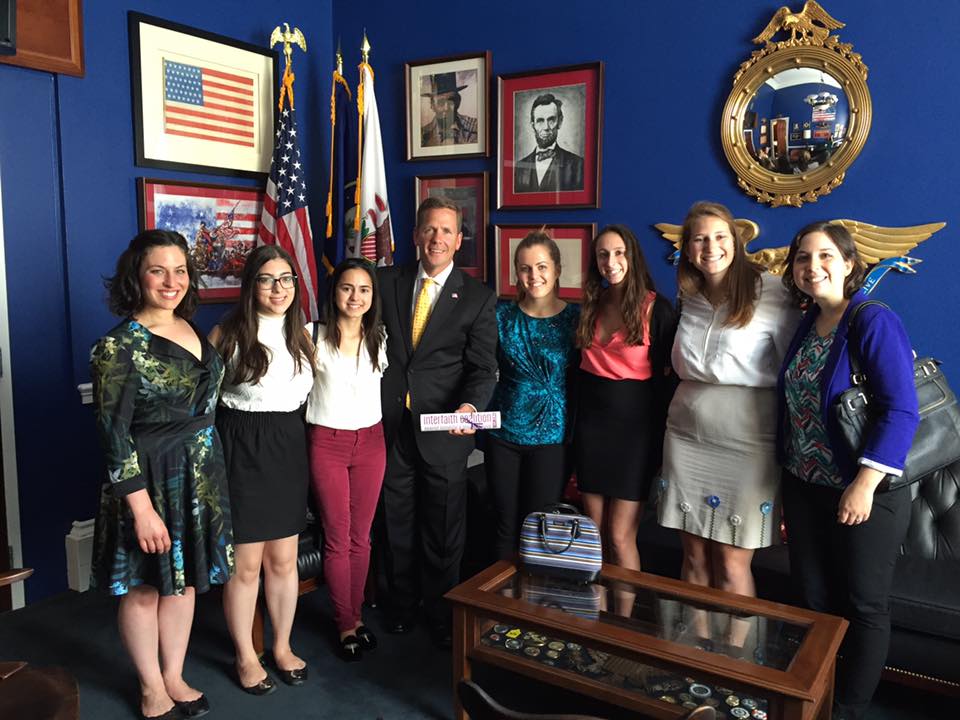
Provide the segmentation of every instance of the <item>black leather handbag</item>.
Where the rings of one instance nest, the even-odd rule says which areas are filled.
[[[940,362],[932,357],[914,358],[914,379],[918,400],[920,422],[906,460],[903,475],[899,477],[888,474],[877,488],[877,492],[895,490],[908,485],[960,459],[960,413],[955,396],[940,368]],[[848,449],[854,457],[860,457],[877,412],[869,385],[869,379],[861,370],[859,334],[855,323],[860,310],[871,304],[887,307],[883,302],[867,301],[857,307],[848,321],[848,344],[852,387],[844,391],[835,401],[832,410]]]

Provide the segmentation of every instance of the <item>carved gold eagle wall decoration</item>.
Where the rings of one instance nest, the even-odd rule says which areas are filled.
[[[946,226],[945,221],[905,227],[886,227],[848,219],[838,219],[829,222],[842,225],[851,233],[861,258],[870,268],[863,287],[867,293],[871,292],[883,276],[890,270],[911,274],[915,274],[914,266],[922,261],[908,255],[910,251]],[[771,273],[781,275],[785,268],[789,246],[759,249],[751,252],[747,246],[760,237],[759,227],[753,220],[738,218],[735,222],[740,239],[750,260],[762,265]],[[675,249],[668,257],[673,264],[678,264],[681,246],[682,224],[659,223],[654,225],[663,238],[672,244]]]

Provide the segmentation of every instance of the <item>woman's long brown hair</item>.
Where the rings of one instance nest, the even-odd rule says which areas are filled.
[[[601,298],[606,290],[606,286],[600,273],[596,257],[596,249],[599,238],[607,233],[614,233],[623,240],[627,262],[627,273],[624,279],[625,287],[620,299],[620,310],[626,329],[625,342],[629,345],[642,345],[648,321],[643,312],[643,302],[650,291],[656,290],[644,256],[632,231],[624,225],[614,224],[603,227],[591,242],[589,263],[576,341],[577,347],[584,349],[591,346]]]
[[[221,324],[221,333],[215,346],[229,367],[235,355],[231,376],[227,379],[229,384],[256,383],[266,374],[270,360],[268,351],[258,340],[259,319],[256,295],[257,287],[257,276],[264,264],[276,258],[285,261],[293,273],[295,267],[291,258],[282,248],[274,245],[264,245],[254,249],[247,258],[241,278],[240,299]],[[313,344],[304,329],[301,313],[299,283],[295,283],[293,300],[284,316],[284,330],[287,349],[294,360],[296,371],[301,373],[304,361],[315,371]]]
[[[703,217],[715,217],[725,222],[733,239],[734,255],[732,262],[722,282],[726,294],[729,311],[724,324],[733,327],[745,327],[752,319],[759,292],[759,278],[764,268],[748,259],[732,214],[726,207],[718,203],[702,201],[694,204],[688,212],[683,224],[677,280],[681,297],[694,296],[702,291],[705,283],[702,273],[692,264],[687,254],[688,243],[691,238],[694,224]]]

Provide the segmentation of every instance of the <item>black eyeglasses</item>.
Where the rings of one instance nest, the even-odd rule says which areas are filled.
[[[272,290],[278,282],[283,289],[292,289],[295,285],[298,279],[296,275],[288,274],[277,277],[265,274],[260,274],[255,278],[259,288],[265,290]]]

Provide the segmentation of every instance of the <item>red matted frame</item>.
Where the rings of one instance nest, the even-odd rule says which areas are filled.
[[[604,64],[599,62],[498,76],[499,119],[498,168],[498,209],[513,208],[600,207],[601,147],[603,112],[603,86]],[[562,101],[563,120],[558,133],[557,147],[581,157],[583,164],[583,188],[543,191],[529,190],[519,187],[524,174],[532,171],[532,158],[537,146],[530,120],[531,108],[536,97],[549,92]]]
[[[428,176],[416,176],[415,181],[415,208],[427,197],[439,197],[453,201],[461,210],[463,239],[460,250],[456,254],[454,260],[457,267],[465,273],[486,282],[487,276],[487,257],[486,244],[488,221],[488,174],[484,172]]]
[[[498,297],[506,299],[517,298],[513,253],[517,244],[529,233],[543,228],[556,241],[561,253],[561,271],[559,297],[565,300],[578,302],[582,300],[583,281],[591,260],[589,253],[591,242],[596,232],[596,223],[559,223],[543,225],[495,225],[496,290]]]
[[[200,276],[200,302],[233,302],[239,298],[241,275],[249,252],[255,247],[259,231],[264,192],[254,188],[142,178],[138,178],[138,215],[140,230],[156,228],[178,232],[185,238]]]

